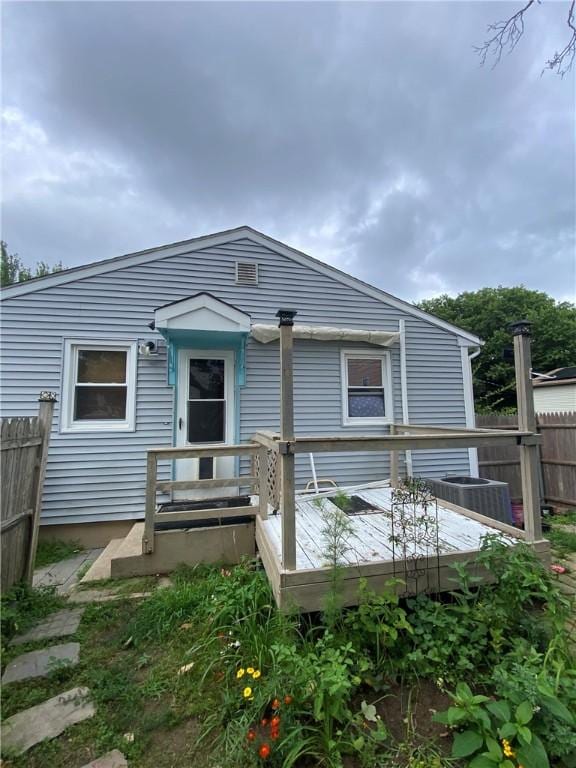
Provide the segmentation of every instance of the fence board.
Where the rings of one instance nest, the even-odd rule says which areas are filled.
[[[576,413],[572,412],[564,413],[537,414],[537,431],[543,436],[540,448],[542,486],[544,501],[576,507]],[[480,474],[489,479],[500,480],[509,484],[511,497],[515,499],[521,499],[521,486],[518,448],[513,446],[500,447],[496,446],[478,447]],[[517,428],[517,416],[513,415],[490,414],[476,416],[477,426],[505,429]]]
[[[21,580],[31,581],[36,538],[35,529],[39,515],[40,495],[38,491],[42,486],[53,409],[54,399],[50,393],[41,393],[40,416],[28,417],[2,418],[0,429],[0,473],[2,480],[2,490],[0,501],[1,557],[0,585],[3,592]]]

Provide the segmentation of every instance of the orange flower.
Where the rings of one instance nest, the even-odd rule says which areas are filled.
[[[268,720],[267,718],[263,718],[261,721],[261,725],[264,726],[266,726],[268,724]]]
[[[288,705],[290,705],[293,701],[293,697],[289,695],[286,695],[284,698],[284,703]]]
[[[279,737],[279,732],[277,729],[273,729],[275,730],[272,730],[270,735],[272,740],[277,740]]]
[[[280,724],[280,717],[277,715],[271,719],[271,727],[273,728],[277,728]]]
[[[261,759],[266,759],[269,757],[270,753],[271,752],[270,747],[267,743],[263,743],[260,747],[258,753]]]
[[[254,741],[256,737],[256,734],[254,730],[252,729],[250,729],[247,734],[247,739],[250,741]]]
[[[275,698],[272,702],[272,709],[276,710],[280,709],[281,704],[278,698]]]

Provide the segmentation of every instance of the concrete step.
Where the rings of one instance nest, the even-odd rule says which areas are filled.
[[[125,539],[120,538],[116,539],[112,539],[94,562],[79,582],[84,583],[108,579],[111,577],[111,561],[120,547],[123,543]]]
[[[144,523],[135,523],[111,558],[114,559],[138,556],[142,555],[142,539],[144,532]]]

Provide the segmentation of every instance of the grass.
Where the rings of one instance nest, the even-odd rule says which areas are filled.
[[[55,594],[54,588],[47,588],[33,589],[24,584],[20,584],[13,587],[1,598],[1,621],[0,625],[1,643],[3,649],[13,635],[25,632],[40,620],[61,607],[65,604],[65,599]]]
[[[564,557],[576,552],[576,531],[568,528],[576,525],[576,510],[572,509],[561,515],[555,515],[550,518],[551,527],[546,536],[550,541],[553,548],[559,556]]]
[[[427,610],[391,599],[364,603],[354,624],[354,610],[344,613],[328,631],[321,616],[286,616],[276,610],[266,577],[254,562],[231,568],[207,566],[180,569],[171,575],[172,586],[155,590],[149,598],[88,605],[75,638],[81,643],[80,665],[54,669],[48,677],[4,686],[3,718],[74,687],[87,686],[98,711],[93,718],[69,728],[63,736],[32,748],[27,754],[4,763],[7,768],[61,768],[88,763],[113,748],[124,752],[131,768],[253,768],[263,764],[246,736],[251,727],[263,733],[262,719],[276,696],[282,698],[282,736],[266,764],[272,768],[292,768],[315,765],[352,768],[464,768],[467,764],[449,757],[451,742],[444,726],[432,723],[431,711],[441,711],[451,703],[442,680],[464,662],[472,664],[459,671],[478,685],[489,685],[490,669],[480,676],[478,658],[464,654],[458,639],[489,625],[493,636],[486,648],[495,658],[516,653],[524,665],[526,649],[498,636],[498,610],[506,612],[502,623],[520,637],[523,624],[512,610],[524,594],[542,594],[520,559],[512,572],[504,572],[506,579],[486,603],[472,599],[438,601],[430,598]],[[26,590],[12,596],[5,636],[58,608],[64,602],[48,591]],[[120,593],[153,588],[154,579],[105,583]],[[19,654],[42,646],[38,643],[6,649],[4,664]],[[353,754],[344,747],[345,761],[340,761],[340,743],[363,743]],[[361,715],[367,700],[374,711],[370,725]],[[382,643],[378,668],[371,642]],[[262,671],[257,680],[248,675],[252,666]],[[252,700],[242,694],[247,684],[253,687]],[[419,662],[409,660],[418,651],[426,652]],[[529,624],[545,627],[531,615]],[[448,642],[453,650],[439,655]],[[457,633],[464,622],[464,634]]]
[[[91,761],[111,749],[120,749],[135,768],[171,768],[178,765],[205,766],[204,756],[196,751],[195,743],[199,728],[197,716],[206,717],[211,705],[210,697],[193,697],[194,682],[179,678],[177,673],[195,637],[192,631],[175,631],[158,643],[136,644],[131,637],[133,624],[143,609],[146,616],[148,610],[136,601],[127,600],[116,603],[88,605],[76,636],[68,639],[81,643],[80,665],[56,669],[47,677],[5,686],[3,692],[3,719],[76,686],[88,686],[97,709],[96,716],[67,730],[66,736],[38,745],[25,755],[9,760],[9,768],[62,768]],[[7,664],[17,654],[41,647],[42,643],[33,643],[7,650],[4,660]]]
[[[35,562],[35,568],[40,568],[63,560],[83,551],[83,547],[77,542],[54,539],[52,540],[40,540],[38,543]]]

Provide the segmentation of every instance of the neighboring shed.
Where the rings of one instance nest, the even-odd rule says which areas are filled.
[[[536,413],[571,412],[576,411],[576,366],[553,369],[546,374],[546,378],[538,378],[533,381],[534,401]]]

